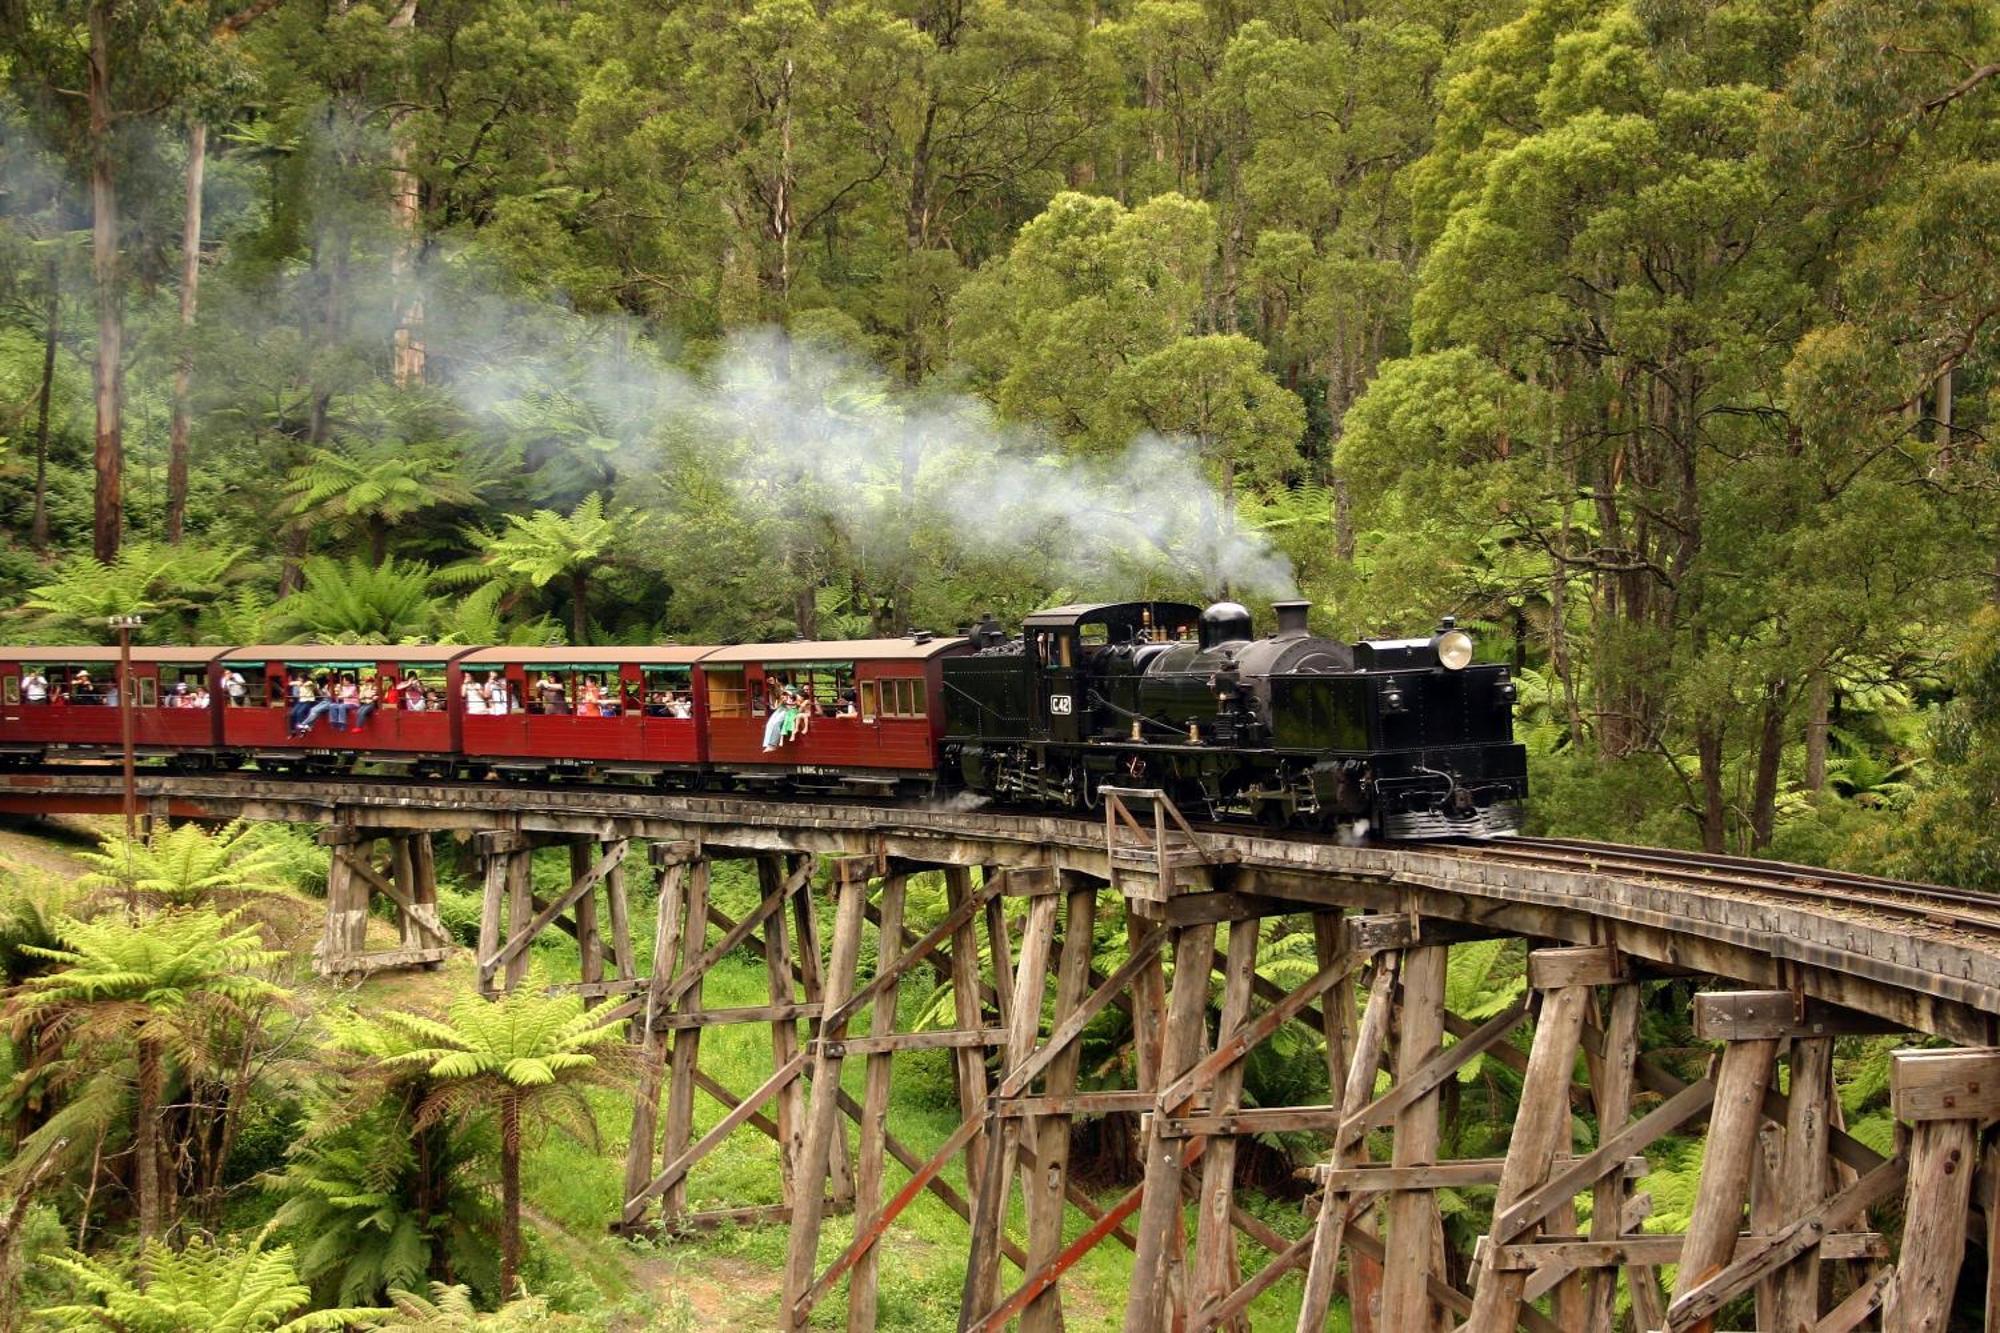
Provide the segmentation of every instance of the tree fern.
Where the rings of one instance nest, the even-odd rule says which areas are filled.
[[[585,1010],[581,997],[544,995],[537,977],[492,1001],[461,995],[443,1020],[408,1012],[383,1013],[381,1023],[407,1037],[411,1048],[383,1057],[385,1065],[424,1071],[437,1086],[416,1112],[418,1130],[447,1117],[461,1120],[497,1114],[500,1128],[503,1208],[501,1290],[511,1295],[519,1260],[519,1165],[524,1125],[554,1125],[593,1147],[598,1136],[593,1109],[582,1092],[587,1085],[621,1086],[623,1072],[631,1058],[621,1030]]]
[[[311,1294],[299,1279],[290,1245],[265,1250],[262,1234],[245,1249],[235,1249],[197,1236],[179,1254],[157,1243],[145,1244],[132,1271],[76,1252],[44,1260],[90,1294],[90,1303],[59,1306],[42,1311],[41,1318],[66,1331],[97,1329],[128,1333],[333,1333],[356,1325],[375,1326],[392,1312],[377,1308],[329,1309],[300,1314]]]
[[[356,559],[342,561],[316,556],[303,564],[304,587],[275,606],[274,615],[284,632],[321,642],[370,643],[404,642],[428,636],[436,624],[437,606],[430,594],[430,570],[424,565],[392,559],[377,563]]]
[[[195,823],[157,825],[149,836],[129,840],[117,834],[106,836],[99,851],[77,854],[92,869],[77,882],[81,890],[111,890],[131,904],[154,908],[231,907],[285,893],[289,886],[281,875],[282,856],[279,849],[238,821],[212,832]]]

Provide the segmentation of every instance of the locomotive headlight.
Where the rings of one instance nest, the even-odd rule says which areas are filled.
[[[1449,629],[1437,636],[1434,641],[1439,664],[1445,669],[1455,671],[1464,669],[1473,660],[1473,642],[1471,636],[1463,630]]]

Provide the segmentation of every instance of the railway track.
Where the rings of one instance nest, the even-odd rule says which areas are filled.
[[[1502,841],[1449,843],[1458,853],[1479,859],[1623,876],[1684,886],[1706,893],[1747,895],[1841,909],[1878,911],[1902,918],[1993,933],[2000,930],[2000,898],[1982,892],[1801,865],[1714,853],[1641,847],[1574,839],[1521,837]]]
[[[1517,837],[1501,840],[1443,840],[1380,845],[1434,847],[1468,859],[1589,873],[1602,873],[1682,887],[1706,894],[1803,903],[1839,911],[1871,911],[1913,922],[1977,931],[1990,937],[2000,931],[2000,896],[1950,887],[1740,856],[1551,837]],[[885,801],[880,796],[814,793],[815,803],[877,809],[926,810],[934,803],[914,800]],[[400,774],[340,773],[339,781],[358,787],[392,787],[411,781]],[[591,781],[581,787],[592,792],[642,795],[663,793],[652,784]],[[109,766],[85,762],[39,765],[27,772],[103,776]],[[424,786],[489,792],[497,784],[485,779],[427,778]],[[1201,821],[1195,830],[1220,836],[1239,835],[1254,825]],[[309,786],[325,781],[313,774],[259,773],[261,778]],[[1285,835],[1300,842],[1339,843],[1339,835],[1296,830]],[[983,807],[997,814],[1052,815],[1051,811],[990,803]],[[1092,831],[1100,827],[1097,815],[1067,815]],[[577,784],[521,783],[535,790],[559,791]],[[674,793],[680,800],[698,805],[711,792]]]

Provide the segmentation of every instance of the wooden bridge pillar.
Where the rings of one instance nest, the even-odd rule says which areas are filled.
[[[434,859],[428,832],[370,828],[338,822],[322,830],[319,841],[330,848],[326,917],[321,940],[315,950],[315,970],[325,976],[357,976],[398,967],[439,967],[454,947],[438,916]],[[395,904],[400,948],[371,952],[366,939],[373,897],[377,892]],[[387,843],[384,861],[377,863],[377,845]]]
[[[576,938],[582,961],[580,991],[588,998],[634,990],[637,984],[629,934],[629,914],[622,866],[631,844],[623,836],[599,841],[594,836],[530,835],[511,830],[477,834],[474,843],[484,866],[481,925],[477,953],[478,982],[482,995],[516,988],[527,976],[534,941],[552,925]],[[567,887],[547,902],[534,893],[533,858],[536,848],[555,842],[568,843],[572,873]],[[601,888],[607,895],[613,940],[600,929],[596,898]],[[608,989],[604,983],[604,962],[610,961],[617,975]]]
[[[1901,1333],[1943,1333],[1950,1321],[1967,1235],[1974,1173],[1979,1164],[1982,1127],[2000,1115],[2000,1048],[1897,1052],[1892,1069],[1892,1106],[1897,1117],[1912,1124],[1901,1255],[1883,1295],[1883,1327]],[[1996,1314],[1989,1303],[1986,1319],[1990,1328]]]

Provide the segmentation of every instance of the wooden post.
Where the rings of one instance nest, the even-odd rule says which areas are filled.
[[[1062,1222],[1067,1179],[1071,1116],[1051,1115],[1032,1120],[1035,1167],[1027,1193],[1029,1234],[1027,1251],[1030,1273],[1052,1261],[1062,1246]],[[1066,901],[1052,1025],[1059,1028],[1089,991],[1098,888],[1095,881],[1077,880],[1070,889]],[[1060,1333],[1064,1326],[1059,1285],[1052,1285],[1025,1306],[1020,1320],[1023,1333]],[[1072,1043],[1052,1060],[1043,1078],[1046,1095],[1063,1096],[1075,1092],[1081,1056],[1080,1044]]]
[[[1642,999],[1638,984],[1627,982],[1610,987],[1607,1017],[1603,1027],[1603,1056],[1586,1056],[1600,1142],[1616,1134],[1630,1119],[1638,1044],[1638,1023]],[[1591,1239],[1604,1241],[1615,1240],[1622,1232],[1622,1213],[1632,1191],[1623,1171],[1606,1174],[1593,1188]],[[1616,1311],[1617,1270],[1606,1268],[1591,1272],[1584,1321],[1587,1333],[1612,1333]],[[1626,1273],[1636,1315],[1645,1329],[1658,1328],[1663,1321],[1655,1270],[1649,1267],[1628,1267]]]
[[[480,929],[478,938],[477,957],[483,960],[496,955],[501,942],[502,914],[513,858],[510,849],[487,850],[484,857],[484,878]],[[481,967],[479,971],[479,986],[482,993],[490,996],[494,989],[492,979]],[[332,882],[330,877],[329,894],[331,899]]]
[[[670,1161],[686,1150],[693,1134],[693,1108],[702,1032],[699,1026],[674,1029],[670,1059],[663,1157]],[[703,952],[706,937],[707,901],[710,888],[710,861],[705,857],[694,860],[685,877],[685,904],[680,914],[679,963],[675,970],[676,980],[686,977]],[[662,1198],[662,1218],[669,1227],[677,1224],[687,1213],[686,1180],[685,1175],[668,1187]],[[683,994],[678,1007],[698,1010],[701,1006],[702,979],[697,977]]]
[[[1169,1252],[1181,1249],[1182,1172],[1187,1148],[1198,1140],[1165,1137],[1157,1114],[1150,1119],[1144,1142],[1146,1172],[1136,1233],[1138,1241],[1124,1323],[1125,1333],[1154,1333],[1185,1317],[1185,1311],[1169,1308],[1175,1303],[1169,1288]],[[1173,1081],[1197,1061],[1205,1028],[1208,987],[1214,947],[1215,926],[1211,923],[1178,928],[1173,935],[1175,967],[1157,1076],[1160,1087]]]
[[[819,929],[809,880],[790,899],[794,919],[799,983],[812,1016],[807,1019],[806,1041],[811,1042],[819,1038],[821,1023],[817,1015],[825,1009],[826,983],[822,972]],[[831,1139],[830,1184],[833,1198],[843,1205],[851,1203],[854,1195],[853,1173],[845,1133],[838,1133]],[[775,867],[782,883],[792,863],[790,858],[784,858]],[[850,994],[854,980],[850,975],[848,981]]]
[[[1231,1214],[1238,1139],[1233,1135],[1222,1135],[1209,1145],[1202,1159],[1195,1260],[1189,1301],[1196,1311],[1225,1299],[1238,1285],[1240,1274]],[[1219,1026],[1220,1041],[1248,1023],[1261,920],[1254,918],[1230,923]],[[1216,1074],[1210,1100],[1212,1111],[1225,1112],[1239,1109],[1244,1075],[1243,1059],[1238,1059]],[[1235,1330],[1247,1330],[1247,1320],[1239,1314],[1220,1326]]]
[[[775,1093],[776,1121],[779,1131],[779,1168],[783,1200],[789,1204],[796,1204],[796,1166],[804,1143],[804,1086],[795,1079]],[[781,905],[770,913],[763,941],[767,978],[767,998],[772,1005],[790,1004],[796,1000],[786,912]],[[799,1052],[797,1024],[792,1018],[774,1018],[770,1025],[774,1069],[785,1067]],[[761,894],[767,899],[783,890],[786,878],[783,856],[769,853],[756,859]]]
[[[1986,1264],[1984,1333],[2000,1333],[2000,1136],[1990,1135],[1982,1153],[1982,1178],[1986,1186],[1981,1198],[1986,1228],[1985,1236]]]
[[[1377,959],[1366,1005],[1353,1044],[1350,1065],[1343,1073],[1340,1107],[1343,1119],[1359,1114],[1371,1099],[1394,1007],[1397,955],[1389,954]],[[1317,1219],[1297,1333],[1322,1333],[1328,1313],[1348,1224],[1349,1202],[1346,1193],[1326,1185]],[[1356,1328],[1374,1325],[1370,1302],[1376,1288],[1372,1281],[1357,1281],[1350,1277],[1350,1315]],[[1367,1137],[1362,1135],[1335,1149],[1331,1165],[1345,1169],[1368,1159]]]
[[[1751,1237],[1759,1239],[1776,1234],[1786,1226],[1785,1192],[1780,1180],[1784,1154],[1783,1127],[1767,1121],[1759,1127],[1752,1161],[1748,1232]],[[1774,1273],[1755,1284],[1753,1294],[1754,1324],[1759,1329],[1777,1329],[1777,1310],[1780,1274]]]
[[[417,902],[414,857],[411,844],[424,835],[401,834],[390,838],[391,874],[393,881],[402,892],[405,899],[412,903]],[[427,946],[434,943],[424,932],[408,910],[399,906],[397,916],[400,942],[405,948]]]
[[[533,918],[532,895],[533,850],[524,848],[509,855],[506,880],[507,892],[507,929],[510,933],[524,930]],[[504,987],[508,992],[514,990],[527,975],[532,948],[530,944],[521,948],[508,959],[504,973]]]
[[[331,850],[328,872],[325,919],[319,953],[318,970],[325,974],[338,974],[346,961],[346,932],[344,916],[353,876],[345,845],[334,845]]]
[[[967,1312],[982,1312],[995,1302],[1005,1223],[1018,1156],[1019,1119],[1009,1117],[987,1139],[962,1304]],[[1041,1010],[1058,899],[1050,893],[1031,898],[1024,925],[1017,973],[1009,992],[1013,1001],[1007,1024],[1008,1036],[1003,1073],[1026,1061],[1034,1052],[1041,1021]]]
[[[1439,1220],[1433,1191],[1413,1190],[1393,1193],[1386,1208],[1389,1246],[1382,1287],[1382,1328],[1400,1333],[1420,1333],[1438,1326],[1438,1311],[1426,1281],[1440,1271],[1435,1245]],[[1396,1077],[1401,1080],[1442,1049],[1443,1000],[1448,948],[1438,945],[1413,948],[1405,952],[1396,1055]],[[1391,1162],[1398,1167],[1435,1164],[1439,1145],[1438,1095],[1435,1091],[1420,1098],[1396,1117]]]
[[[1971,1187],[1977,1161],[1978,1121],[1967,1119],[1921,1121],[1913,1129],[1901,1251],[1883,1299],[1883,1327],[1902,1333],[1943,1333],[1949,1323],[1966,1240]]]
[[[594,889],[574,902],[573,912],[580,955],[580,980],[587,984],[603,981],[603,951],[600,946],[596,894]],[[583,881],[593,868],[593,841],[580,840],[570,842],[568,851],[570,876],[573,885]],[[594,1002],[586,999],[587,1006]]]
[[[619,979],[627,980],[637,976],[629,914],[629,901],[623,860],[607,874],[604,884],[612,935],[611,944],[615,970]],[[609,854],[613,845],[609,842],[600,845],[600,853]]]
[[[645,1009],[641,1011],[642,1056],[627,1155],[624,1196],[627,1202],[637,1197],[653,1177],[659,1106],[671,1031],[663,1025],[665,999],[679,953],[684,901],[683,886],[688,867],[679,861],[665,868],[660,882],[655,935]],[[692,994],[692,1003],[700,1005],[698,984]]]
[[[1744,1214],[1763,1103],[1777,1046],[1777,1039],[1753,1039],[1727,1042],[1721,1060],[1700,1179],[1675,1281],[1674,1295],[1677,1299],[1726,1266],[1733,1257]],[[1713,1319],[1697,1322],[1694,1333],[1713,1333]]]
[[[1968,1228],[1972,1181],[1978,1161],[1980,1125],[2000,1115],[2000,1048],[1898,1051],[1892,1067],[1892,1110],[1898,1119],[1913,1122],[1901,1251],[1883,1297],[1883,1327],[1902,1333],[1942,1333],[1950,1319]]]
[[[1791,1073],[1783,1151],[1778,1176],[1783,1198],[1781,1213],[1788,1219],[1802,1216],[1828,1198],[1830,1179],[1828,1155],[1834,1038],[1810,1037],[1793,1040],[1790,1063]],[[1810,1327],[1819,1320],[1820,1250],[1816,1244],[1778,1274],[1770,1326],[1780,1329]]]
[[[447,938],[442,929],[438,908],[439,903],[435,860],[435,850],[429,832],[420,832],[410,836],[408,840],[412,857],[413,880],[411,894],[425,923],[436,929],[440,939]],[[422,964],[423,970],[436,971],[443,967],[443,959]]]
[[[1594,999],[1590,986],[1575,985],[1544,992],[1521,1096],[1495,1204],[1495,1218],[1547,1181],[1556,1155],[1569,1147],[1571,1116],[1569,1092],[1586,1008]],[[1497,1268],[1500,1235],[1493,1236],[1484,1251],[1485,1266],[1478,1283],[1466,1333],[1511,1333],[1517,1324],[1528,1275],[1525,1270]]]
[[[812,1095],[807,1110],[806,1128],[795,1181],[791,1230],[780,1324],[787,1329],[805,1326],[808,1312],[798,1308],[813,1282],[824,1203],[823,1183],[833,1175],[833,1143],[841,1134],[840,1079],[845,1053],[845,1022],[821,1029],[814,1045]],[[828,1014],[839,1007],[853,991],[868,881],[860,866],[849,863],[839,865],[837,906],[831,952],[821,1001]]]
[[[891,1087],[893,1054],[887,1050],[868,1055],[857,1153],[855,1234],[864,1234],[881,1211],[888,1106]],[[879,897],[876,975],[881,977],[901,955],[907,877],[899,873],[883,878]],[[878,1247],[870,1247],[856,1259],[849,1281],[848,1330],[852,1333],[872,1333],[878,1317]],[[869,1031],[870,1037],[885,1037],[895,1032],[899,987],[894,982],[872,1002]]]
[[[956,1025],[963,1030],[975,1030],[984,1026],[981,994],[976,922],[968,916],[953,934],[950,959],[950,976]],[[955,1051],[958,1096],[963,1120],[983,1119],[987,1112],[987,1076],[984,1051],[962,1046]],[[972,896],[970,868],[952,865],[944,870],[948,911],[955,912]],[[977,1165],[983,1161],[983,1143],[977,1130],[967,1140],[965,1155],[967,1189],[973,1208],[977,1210]]]

